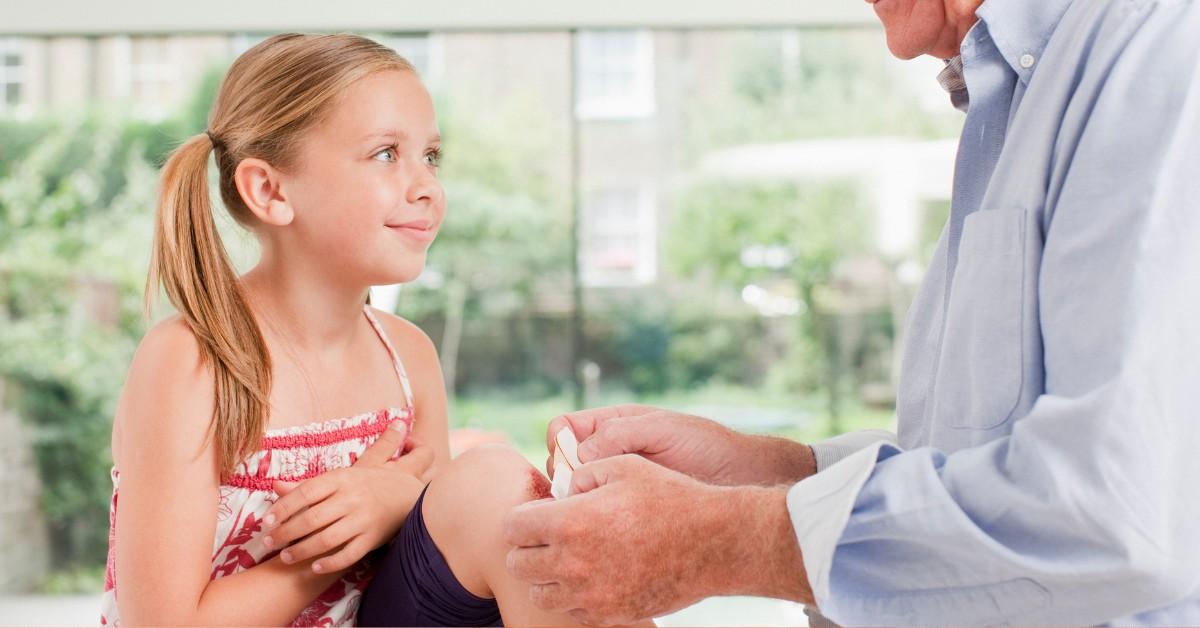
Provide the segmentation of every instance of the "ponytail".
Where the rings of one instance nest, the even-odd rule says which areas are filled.
[[[216,140],[208,133],[193,136],[171,154],[163,168],[157,207],[153,249],[146,289],[146,313],[150,316],[160,281],[171,303],[189,326],[198,342],[202,359],[214,369],[215,399],[212,431],[223,476],[232,472],[238,463],[259,447],[266,423],[271,379],[271,365],[268,351],[222,243],[214,221],[208,185],[208,158]]]

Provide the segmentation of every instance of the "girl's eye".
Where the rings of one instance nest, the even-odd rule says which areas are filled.
[[[388,155],[389,157],[381,161],[393,162],[396,161],[396,153],[395,149],[391,148],[387,148],[375,154],[375,156],[377,159],[382,155]]]
[[[440,149],[435,149],[426,153],[425,158],[427,166],[428,165],[435,168],[439,167],[442,159],[442,153]]]

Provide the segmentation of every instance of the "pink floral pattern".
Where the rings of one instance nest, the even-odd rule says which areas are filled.
[[[396,420],[403,420],[412,428],[411,408],[392,408],[353,417],[307,426],[292,434],[285,430],[267,433],[286,436],[319,435],[350,425],[362,426],[370,429],[343,441],[322,443],[314,448],[302,445],[260,450],[251,456],[219,487],[217,495],[217,522],[210,579],[215,580],[250,568],[275,556],[262,543],[263,530],[262,517],[278,497],[273,491],[249,487],[261,483],[269,484],[276,479],[312,477],[326,470],[348,466]],[[360,597],[374,572],[369,555],[331,586],[293,621],[293,626],[338,626],[353,625]],[[101,621],[102,625],[118,625],[115,561],[115,533],[120,473],[114,468],[112,472],[114,490],[110,508],[109,547]],[[252,475],[244,475],[250,469],[254,470]]]

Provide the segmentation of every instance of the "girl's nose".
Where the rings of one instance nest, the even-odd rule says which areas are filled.
[[[424,166],[417,166],[411,173],[406,198],[410,204],[429,203],[439,198],[441,191],[441,186],[435,175]]]

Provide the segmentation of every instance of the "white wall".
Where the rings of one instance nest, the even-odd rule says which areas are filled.
[[[0,34],[72,34],[278,31],[289,30],[557,30],[576,27],[643,27],[662,28],[784,26],[793,25],[877,25],[867,3],[854,0],[605,0],[440,0],[436,2],[399,2],[392,0],[295,0],[287,3],[234,0],[210,0],[206,2],[166,3],[156,0],[116,0],[103,3],[103,11],[92,0],[50,0],[39,2],[8,2],[0,15]]]

